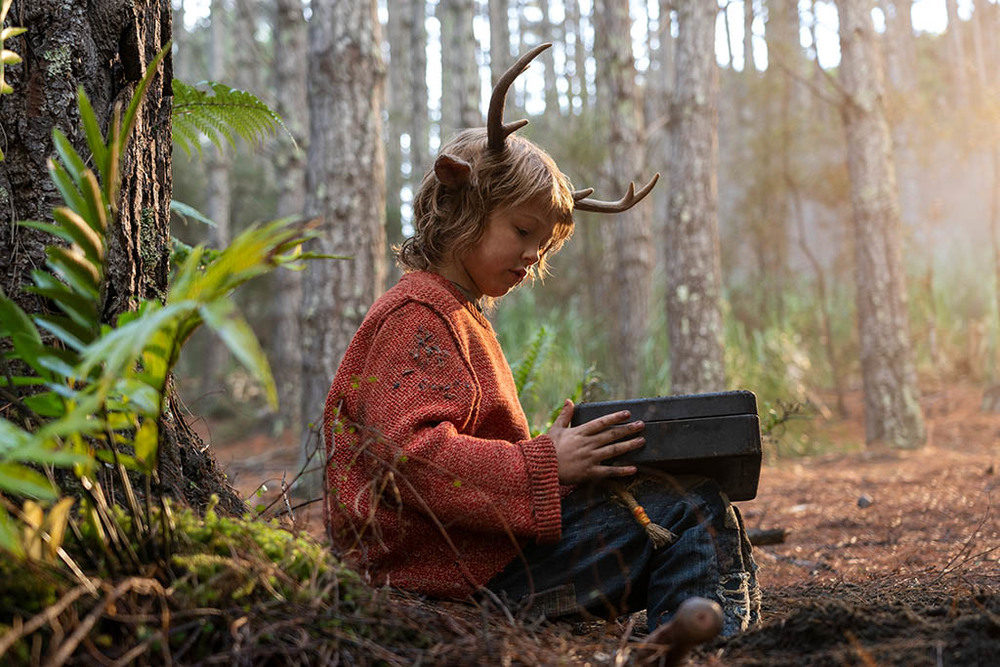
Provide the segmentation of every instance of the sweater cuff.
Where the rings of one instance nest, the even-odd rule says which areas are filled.
[[[526,460],[531,486],[534,516],[537,526],[537,541],[542,543],[559,541],[561,534],[561,499],[557,460],[553,443],[548,435],[543,435],[520,444]]]

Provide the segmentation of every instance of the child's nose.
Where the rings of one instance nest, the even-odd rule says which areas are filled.
[[[540,253],[538,247],[529,245],[525,249],[523,254],[525,261],[527,261],[529,265],[533,265],[535,263],[539,260]]]

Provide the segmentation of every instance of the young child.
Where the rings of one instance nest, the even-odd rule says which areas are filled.
[[[398,249],[398,260],[408,273],[373,305],[346,352],[329,393],[324,421],[327,455],[328,521],[335,546],[356,558],[374,582],[439,597],[462,598],[485,589],[510,602],[552,617],[584,613],[608,617],[647,608],[650,631],[669,619],[682,601],[698,595],[722,605],[725,635],[740,631],[756,620],[760,600],[750,546],[737,513],[714,483],[706,479],[646,481],[631,489],[653,521],[670,531],[670,544],[656,549],[629,509],[611,498],[603,481],[633,477],[635,467],[603,465],[606,460],[643,445],[642,426],[624,411],[571,427],[573,404],[568,399],[550,431],[532,439],[508,364],[483,309],[517,285],[544,272],[546,262],[573,233],[573,208],[611,212],[625,210],[647,194],[655,181],[613,205],[584,198],[590,191],[573,193],[568,180],[543,150],[512,133],[524,123],[502,124],[502,110],[508,86],[544,46],[522,57],[496,85],[487,128],[463,131],[443,147],[433,169],[426,174],[414,201],[414,235]]]

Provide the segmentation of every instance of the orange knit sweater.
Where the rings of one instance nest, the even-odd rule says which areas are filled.
[[[373,305],[351,343],[334,379],[326,404],[324,434],[329,464],[327,472],[329,526],[337,546],[354,554],[378,584],[385,583],[434,596],[461,597],[486,583],[517,555],[517,545],[528,539],[558,541],[561,530],[560,496],[568,489],[560,487],[554,446],[547,435],[531,438],[510,370],[489,321],[473,309],[449,280],[430,272],[408,273]]]

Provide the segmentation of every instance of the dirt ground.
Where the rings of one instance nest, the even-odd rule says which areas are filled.
[[[757,499],[739,504],[749,529],[785,529],[785,543],[755,548],[763,596],[764,624],[738,637],[706,645],[691,657],[692,665],[1000,665],[1000,510],[993,504],[1000,501],[1000,415],[981,412],[982,389],[966,384],[952,384],[924,394],[923,404],[928,433],[928,446],[914,451],[865,449],[860,392],[850,395],[848,421],[816,422],[815,429],[840,453],[768,463],[763,470]],[[447,605],[441,610],[456,635],[472,635],[460,653],[442,648],[432,662],[622,665],[634,663],[641,625],[630,618],[611,623],[551,624],[538,627],[512,626],[467,605]],[[269,490],[264,499],[273,498],[283,476],[290,481],[297,471],[296,444],[258,435],[229,443],[214,442],[219,461],[248,498],[266,480]],[[319,533],[318,506],[299,509],[296,522]]]

